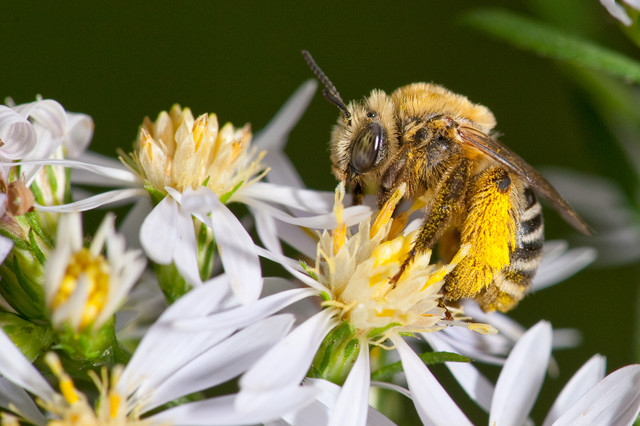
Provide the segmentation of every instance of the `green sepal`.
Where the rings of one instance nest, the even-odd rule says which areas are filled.
[[[126,364],[130,357],[128,353],[121,348],[116,338],[115,329],[115,317],[112,317],[102,325],[99,329],[94,331],[91,327],[81,331],[77,331],[69,325],[64,325],[54,333],[56,342],[54,349],[62,351],[71,359],[83,362],[88,362],[94,365],[103,365],[112,366],[116,364]]]
[[[44,295],[42,284],[44,280],[44,274],[42,266],[29,250],[17,250],[15,247],[0,266],[0,276],[2,279],[2,284],[0,287],[0,293],[10,306],[23,317],[33,320],[47,320],[47,315],[45,311]],[[30,271],[26,274],[24,271]]]
[[[347,322],[343,322],[342,324],[330,331],[323,341],[315,357],[308,374],[311,377],[322,378],[342,386],[358,356],[359,350],[368,350],[368,347],[361,348],[360,340],[356,337],[355,328]]]
[[[167,195],[167,193],[163,190],[155,187],[147,182],[144,187],[148,192],[150,195],[150,197],[154,206],[159,204]]]
[[[387,325],[383,327],[374,328],[370,330],[367,334],[367,337],[370,339],[383,335],[386,331],[394,327],[402,325],[399,323],[394,322]]]
[[[233,187],[231,190],[219,197],[219,200],[224,204],[226,204],[233,194],[242,186],[243,182],[244,181],[241,181]]]
[[[154,270],[160,286],[168,303],[171,304],[189,291],[191,290],[191,285],[186,282],[173,263],[168,265],[154,264]]]
[[[197,252],[200,277],[203,281],[208,279],[212,275],[215,257],[217,252],[217,245],[212,231],[209,227],[194,219],[194,226],[197,231]]]
[[[53,342],[53,331],[45,324],[39,325],[24,319],[12,313],[4,312],[0,312],[0,325],[5,333],[10,337],[13,342],[20,350],[27,359],[32,362],[42,354],[47,351]]]
[[[447,352],[426,352],[418,355],[426,365],[432,365],[447,362],[471,362],[470,358],[455,353]],[[371,374],[371,379],[377,381],[389,381],[396,374],[402,371],[402,363],[400,361],[385,366],[378,369]]]
[[[310,277],[316,281],[319,281],[318,275],[316,274],[315,269],[311,267],[303,260],[299,260],[299,263],[303,269]]]
[[[522,49],[535,52],[543,56],[550,57],[581,67],[586,67],[612,75],[629,82],[640,83],[640,63],[633,59],[615,51],[567,33],[548,25],[515,13],[497,9],[481,9],[463,15],[463,23],[516,46]]]

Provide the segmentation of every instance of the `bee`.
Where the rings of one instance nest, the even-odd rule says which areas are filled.
[[[583,233],[590,234],[590,228],[540,173],[495,138],[493,130],[497,122],[490,110],[438,85],[427,83],[414,83],[399,88],[389,95],[381,90],[374,90],[362,101],[345,104],[339,93],[308,52],[302,51],[307,63],[324,86],[323,95],[340,109],[341,115],[332,132],[330,147],[333,174],[347,185],[355,203],[360,204],[366,188],[376,188],[378,205],[382,206],[400,185],[406,184],[405,198],[412,200],[422,197],[427,200],[425,217],[409,253],[391,282],[396,282],[415,256],[437,247],[443,261],[449,261],[462,245],[469,248],[468,254],[444,277],[443,303],[453,303],[461,299],[474,299],[484,311],[509,311],[521,300],[530,286],[540,262],[544,238],[542,209],[536,197],[536,192],[548,200],[567,222]]]

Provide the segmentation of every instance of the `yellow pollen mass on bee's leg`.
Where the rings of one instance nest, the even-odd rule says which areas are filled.
[[[492,282],[494,273],[509,264],[510,247],[515,246],[515,210],[512,183],[507,171],[497,168],[483,172],[473,184],[471,202],[462,229],[461,244],[469,246],[469,252],[456,267],[448,278],[448,297],[453,300],[464,298],[473,297]]]

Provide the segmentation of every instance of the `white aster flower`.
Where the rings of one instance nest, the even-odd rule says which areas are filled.
[[[140,150],[129,164],[137,173],[120,168],[67,160],[48,162],[89,171],[127,186],[66,205],[49,208],[36,205],[37,209],[55,211],[74,211],[90,209],[108,203],[119,202],[146,194],[145,185],[154,186],[152,193],[164,197],[152,211],[139,221],[133,220],[128,224],[143,223],[139,226],[142,246],[153,261],[160,264],[174,264],[182,276],[194,287],[203,281],[198,266],[194,217],[211,228],[225,272],[229,275],[235,292],[246,304],[254,300],[260,295],[260,286],[251,289],[247,283],[259,283],[260,270],[258,256],[250,236],[226,204],[236,202],[245,204],[260,216],[258,220],[260,237],[270,241],[277,240],[276,232],[267,218],[274,218],[298,224],[303,222],[282,210],[282,206],[311,215],[318,215],[317,220],[304,222],[309,227],[320,227],[330,215],[332,194],[324,193],[257,181],[265,172],[266,168],[260,161],[263,155],[256,150],[272,146],[281,148],[293,124],[290,112],[296,117],[308,103],[316,86],[315,81],[308,81],[297,91],[282,110],[288,114],[279,114],[255,142],[255,148],[249,141],[248,127],[237,131],[231,125],[218,129],[215,115],[204,115],[195,120],[187,110],[174,109],[172,113],[162,114],[155,123],[146,122],[140,134]],[[278,152],[267,154],[275,163],[282,164],[284,156]],[[359,207],[351,211],[362,214],[367,212],[369,208]],[[355,219],[349,219],[349,224],[354,223]]]
[[[84,247],[80,213],[73,213],[62,216],[59,223],[55,250],[49,255],[45,268],[45,298],[47,306],[51,312],[51,321],[55,328],[66,324],[78,331],[91,327],[96,331],[113,315],[144,270],[146,262],[139,250],[126,250],[123,237],[115,233],[114,226],[115,218],[111,213],[106,216],[93,238],[89,247]]]
[[[460,325],[491,333],[491,327],[446,318],[445,309],[439,304],[442,279],[455,264],[445,265],[430,264],[430,253],[418,256],[394,285],[389,279],[397,273],[412,240],[412,235],[401,235],[402,224],[391,220],[392,211],[403,194],[399,190],[371,223],[371,219],[362,221],[357,232],[350,234],[343,219],[344,186],[340,185],[336,195],[335,214],[337,221],[334,232],[322,232],[318,245],[316,267],[303,269],[296,262],[283,258],[279,254],[263,251],[263,255],[279,260],[300,280],[310,287],[280,292],[260,299],[252,305],[214,314],[205,319],[195,321],[183,320],[175,322],[177,328],[218,328],[230,325],[237,327],[267,316],[310,296],[322,296],[324,309],[310,317],[269,350],[240,380],[240,392],[236,401],[237,410],[244,412],[260,412],[266,409],[285,414],[282,404],[286,397],[306,388],[300,386],[315,357],[333,358],[333,367],[323,370],[315,361],[312,369],[319,375],[344,384],[331,412],[329,424],[364,424],[367,418],[370,382],[369,345],[398,349],[406,374],[417,378],[408,385],[423,421],[434,416],[446,415],[454,423],[467,419],[457,406],[433,404],[427,396],[444,392],[422,361],[408,346],[400,334],[435,331],[451,325]],[[321,343],[329,333],[334,333],[336,340],[330,349],[322,348]],[[352,362],[353,368],[344,367]]]
[[[87,147],[93,135],[93,120],[85,114],[67,112],[57,101],[38,97],[36,101],[24,104],[17,105],[9,98],[8,106],[0,105],[0,139],[3,144],[0,150],[0,157],[3,161],[22,160],[42,160],[50,158],[59,148],[64,149],[66,156],[72,158],[81,154]],[[29,185],[40,167],[36,166],[24,166],[21,171]]]
[[[72,418],[85,419],[85,423],[63,423],[90,425],[161,425],[181,424],[202,425],[228,425],[267,422],[278,417],[267,410],[261,412],[243,413],[234,408],[237,395],[231,394],[175,406],[158,411],[158,407],[176,399],[224,383],[245,371],[276,341],[280,340],[290,329],[294,319],[290,314],[276,315],[248,323],[243,328],[207,329],[190,332],[172,329],[171,324],[181,318],[197,319],[213,312],[240,305],[231,291],[227,277],[221,274],[214,284],[196,288],[170,306],[147,332],[127,365],[91,377],[99,391],[97,400],[91,399],[95,392],[81,393],[51,354],[47,356],[48,362],[57,378],[60,392],[56,392],[43,377],[28,361],[0,329],[0,403],[1,407],[36,425],[51,424]],[[310,402],[316,392],[312,389],[306,389],[291,396],[280,404],[288,411]],[[37,406],[25,391],[37,396]],[[154,409],[154,414],[146,415]]]

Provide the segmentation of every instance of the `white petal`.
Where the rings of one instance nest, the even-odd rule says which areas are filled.
[[[506,361],[497,381],[492,403],[489,424],[519,425],[524,423],[536,399],[546,373],[551,351],[551,327],[549,323],[541,321],[524,334],[522,338],[518,341]]]
[[[200,317],[192,319],[178,319],[172,323],[172,327],[177,330],[186,331],[190,331],[208,329],[212,330],[229,328],[235,330],[246,326],[269,315],[271,315],[304,298],[317,295],[313,289],[299,288],[281,292],[261,299],[249,305],[242,305],[238,307],[204,317]]]
[[[253,412],[245,412],[237,409],[237,395],[229,395],[181,405],[164,411],[148,418],[153,422],[159,424],[167,423],[171,424],[208,425],[241,425],[267,422],[278,418],[285,413],[297,410],[309,404],[313,399],[317,391],[309,387],[289,387],[273,393],[267,396],[268,400],[260,401],[264,409]]]
[[[88,171],[108,179],[102,179],[104,185],[112,186],[117,184],[132,185],[138,186],[142,183],[141,178],[129,170],[121,167],[114,167],[88,163],[79,161],[66,159],[63,160],[51,159],[45,160],[26,160],[13,163],[11,165],[38,166],[49,165],[67,167],[74,169],[79,169]],[[27,183],[31,183],[29,180]]]
[[[242,303],[248,304],[258,299],[261,291],[261,271],[259,258],[252,239],[238,219],[218,198],[213,192],[206,188],[202,187],[194,191],[189,189],[184,192],[182,196],[181,205],[187,210],[191,212],[213,230],[220,257],[226,274],[228,274],[234,291]],[[197,214],[208,214],[211,216],[201,216]]]
[[[11,160],[21,159],[35,148],[37,142],[37,138],[35,130],[30,122],[21,115],[12,109],[4,105],[0,105],[0,139],[3,144],[0,148],[0,157]]]
[[[290,132],[302,116],[314,94],[317,84],[315,80],[309,80],[301,85],[263,130],[255,134],[252,144],[259,150],[266,150],[267,154],[263,161],[271,169],[265,178],[269,181],[286,184],[298,187],[305,187],[295,168],[283,152]]]
[[[161,264],[168,264],[172,262],[173,258],[173,251],[175,242],[178,238],[178,229],[177,225],[178,219],[178,205],[172,197],[167,196],[151,211],[142,224],[140,231],[140,242],[148,257],[155,262]]]
[[[86,151],[81,153],[79,157],[75,159],[78,163],[90,164],[96,167],[101,167],[108,170],[119,170],[121,174],[128,172],[129,175],[134,175],[120,161],[112,157],[90,151]],[[95,186],[114,186],[114,182],[104,176],[94,173],[82,168],[73,167],[72,169],[71,178],[72,182]],[[137,181],[141,181],[139,177]]]
[[[241,201],[254,208],[263,211],[284,222],[305,227],[319,229],[331,229],[336,228],[337,224],[334,213],[330,212],[309,216],[299,217],[293,216],[269,204],[255,199],[246,197],[243,194],[237,197],[236,201]],[[347,226],[356,224],[367,218],[371,215],[371,209],[367,206],[359,205],[349,207],[344,210],[343,219]]]
[[[325,309],[312,317],[296,328],[286,337],[270,350],[241,378],[239,383],[241,391],[238,397],[238,404],[248,411],[256,409],[255,394],[268,394],[277,389],[297,386],[302,382],[323,339],[333,326],[332,317],[335,313],[330,309]]]
[[[300,86],[281,108],[265,127],[255,134],[253,143],[259,150],[276,151],[282,151],[286,144],[286,139],[303,114],[314,95],[317,85],[316,79],[309,79]]]
[[[354,426],[366,424],[367,418],[370,381],[369,349],[366,339],[359,339],[360,347],[358,357],[351,370],[343,386],[335,406],[330,416],[329,426],[355,425]]]
[[[127,394],[137,387],[154,389],[177,369],[189,362],[195,357],[224,338],[231,334],[234,330],[203,330],[199,332],[186,333],[182,330],[176,330],[170,325],[178,318],[201,317],[216,309],[229,294],[228,283],[224,274],[208,284],[195,288],[173,303],[150,328],[140,343],[126,367],[118,383],[118,391]]]
[[[413,400],[421,420],[426,425],[471,425],[468,419],[439,383],[419,357],[399,335],[391,334],[390,338],[399,353],[406,376]]]
[[[315,389],[319,392],[314,401],[302,409],[295,412],[290,412],[285,415],[278,421],[270,423],[268,426],[286,425],[307,426],[324,426],[328,424],[330,411],[335,405],[341,390],[340,386],[323,379],[314,379],[306,378],[304,381],[304,388],[311,387]],[[367,425],[374,426],[394,426],[395,424],[375,409],[369,406],[367,417]]]
[[[0,375],[0,407],[12,411],[17,409],[21,416],[33,423],[37,425],[47,425],[46,420],[44,416],[40,411],[34,401],[25,390],[5,378]]]
[[[39,372],[24,356],[0,327],[0,346],[2,349],[0,352],[0,374],[8,380],[41,398],[46,401],[52,401],[55,392]]]
[[[261,182],[257,182],[241,189],[240,194],[242,200],[251,199],[280,204],[305,212],[320,214],[330,212],[333,210],[335,196],[334,192],[313,190],[291,186],[279,185]]]
[[[640,411],[640,365],[634,364],[619,369],[610,374],[585,394],[555,422],[553,426],[572,425],[631,425],[636,419]]]
[[[7,256],[9,254],[13,247],[13,241],[8,238],[1,236],[0,237],[0,264],[3,263]]]
[[[67,133],[64,139],[63,144],[65,148],[67,156],[71,158],[75,158],[85,151],[89,144],[93,136],[94,126],[92,118],[88,115],[79,113],[73,113],[67,112]]]
[[[582,248],[571,249],[559,256],[545,256],[543,250],[543,257],[532,284],[532,290],[536,291],[561,281],[573,275],[584,268],[596,259],[597,253],[595,249],[588,247],[580,247]]]
[[[198,286],[202,284],[198,262],[197,245],[194,224],[191,214],[178,205],[178,214],[176,226],[177,228],[177,239],[168,246],[173,248],[173,260],[177,269],[189,284],[194,286]]]
[[[139,188],[131,188],[129,189],[119,189],[102,193],[71,203],[59,205],[46,206],[35,203],[34,205],[35,209],[40,211],[64,213],[79,212],[95,209],[102,206],[119,204],[120,202],[147,196],[146,190]]]
[[[132,248],[142,248],[140,241],[139,231],[145,218],[149,215],[153,208],[150,198],[144,197],[138,199],[122,221],[118,229],[119,233],[125,237],[127,247]]]
[[[100,255],[105,245],[107,238],[114,233],[115,223],[115,214],[112,212],[108,212],[104,217],[100,225],[94,234],[90,246],[90,251],[92,256],[96,256]]]
[[[475,368],[471,363],[457,362],[446,362],[445,364],[458,382],[468,395],[483,409],[487,412],[489,412],[494,391],[494,387],[490,381]],[[423,336],[435,351],[440,351],[455,352],[454,348],[450,346],[443,340],[438,338],[439,333],[422,333]]]
[[[614,18],[618,19],[621,22],[626,26],[631,26],[632,22],[631,18],[627,15],[626,10],[621,5],[617,4],[615,0],[600,0],[600,2]]]
[[[294,320],[291,315],[279,315],[267,318],[240,331],[206,351],[178,370],[155,389],[146,407],[147,410],[151,409],[177,398],[223,383],[239,375],[245,371],[271,346],[281,339],[290,329]]]
[[[556,399],[548,413],[544,421],[543,426],[551,425],[563,413],[585,393],[603,379],[605,375],[606,365],[606,358],[600,355],[595,355],[578,370],[564,387]]]

